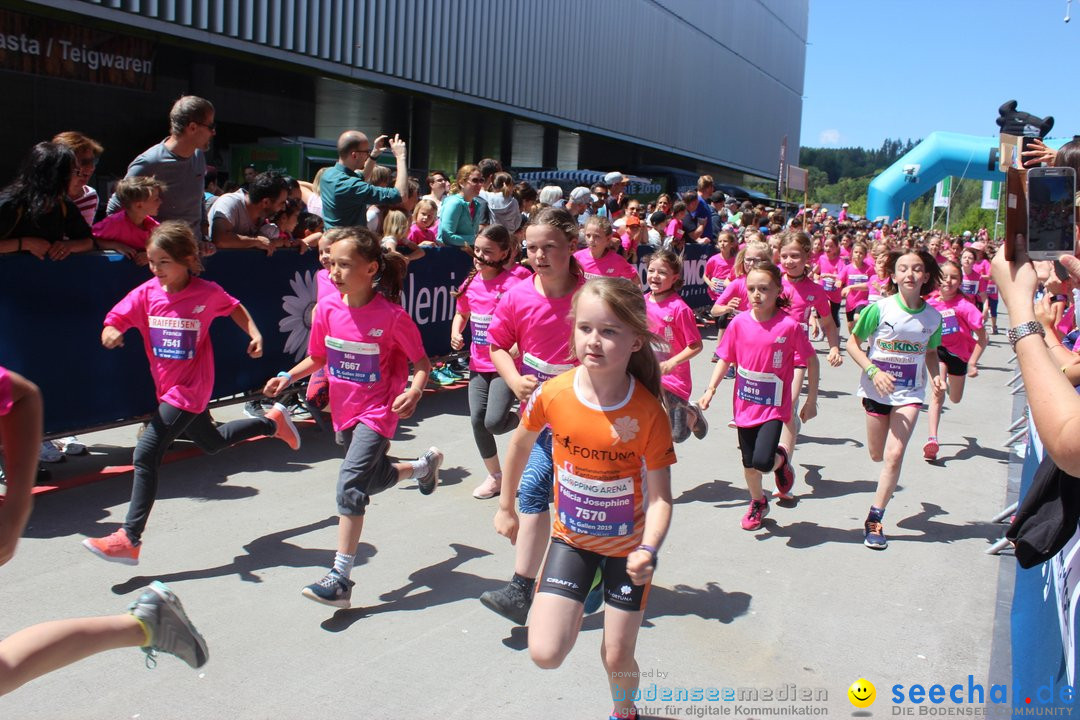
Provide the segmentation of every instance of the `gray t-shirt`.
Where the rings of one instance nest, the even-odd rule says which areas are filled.
[[[243,189],[220,196],[213,204],[208,214],[211,234],[213,230],[213,225],[216,217],[221,216],[231,224],[234,232],[240,235],[253,236],[257,235],[257,230],[246,208],[247,193]]]
[[[162,196],[161,208],[155,219],[160,221],[179,220],[187,222],[192,228],[198,241],[203,239],[202,228],[205,217],[203,203],[205,185],[206,159],[202,150],[196,150],[191,157],[183,158],[169,151],[163,141],[138,155],[128,167],[126,177],[153,176],[168,185]],[[109,200],[108,209],[109,215],[123,208],[114,194]]]

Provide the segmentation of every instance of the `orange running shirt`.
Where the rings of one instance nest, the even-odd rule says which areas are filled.
[[[552,535],[575,547],[611,557],[625,557],[641,543],[648,498],[646,482],[646,471],[668,467],[676,462],[668,418],[658,399],[632,378],[628,396],[615,406],[603,408],[583,400],[574,383],[582,369],[576,368],[542,383],[528,400],[521,423],[526,429],[536,433],[549,423],[553,434],[553,460],[555,468],[555,520]]]

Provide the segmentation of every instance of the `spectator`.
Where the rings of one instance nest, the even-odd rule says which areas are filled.
[[[308,183],[301,181],[300,184],[305,205],[307,209],[307,212],[322,216],[322,200],[320,195],[321,187],[321,179],[327,168],[322,166],[316,173],[312,182]]]
[[[392,178],[391,172],[388,167],[380,165],[375,165],[367,176],[370,184],[375,187],[380,188],[386,188],[390,187]],[[368,207],[365,218],[368,229],[377,234],[381,228],[384,211],[380,204],[373,204]]]
[[[508,172],[498,171],[492,177],[487,190],[481,190],[479,197],[483,199],[487,205],[489,212],[489,224],[498,224],[504,226],[512,235],[521,225],[521,211],[517,200],[513,193],[514,189],[513,177]]]
[[[580,186],[574,188],[570,193],[564,207],[581,225],[587,220],[589,210],[591,209],[593,201],[593,196],[588,187]]]
[[[275,245],[271,239],[259,235],[259,230],[266,221],[284,207],[287,197],[287,189],[284,177],[278,173],[268,172],[256,175],[252,182],[250,192],[242,189],[220,196],[212,207],[209,216],[213,244],[219,249],[234,248],[257,248],[272,254]]]
[[[242,168],[243,182],[241,186],[244,190],[249,190],[258,173],[256,166],[253,164],[248,164]]]
[[[161,205],[161,195],[164,189],[163,184],[154,177],[137,176],[123,179],[117,184],[116,195],[124,209],[120,212],[109,215],[93,226],[93,235],[99,248],[118,252],[133,260],[139,266],[146,266],[148,259],[145,250],[151,232],[159,224],[155,217]]]
[[[157,220],[179,220],[189,224],[198,241],[204,241],[208,238],[207,217],[203,204],[207,163],[205,155],[215,134],[215,109],[209,101],[199,97],[188,95],[176,100],[169,113],[170,135],[135,158],[128,167],[126,177],[154,176],[167,188],[161,197],[162,202]],[[122,210],[114,193],[108,204],[108,215]],[[213,252],[213,245],[202,244],[200,248],[205,255]]]
[[[300,218],[304,213],[302,201],[294,197],[287,197],[285,203],[278,212],[269,218],[268,223],[261,228],[259,234],[272,240],[276,239],[279,247],[300,247],[300,254],[308,250],[307,245],[301,243],[297,236],[297,230]]]
[[[686,212],[682,219],[683,231],[683,239],[692,242],[700,242],[704,236],[706,228],[710,223],[708,216],[704,218],[698,214],[698,210],[701,205],[700,197],[696,191],[688,191],[682,195],[682,201],[685,206]]]
[[[603,180],[608,187],[606,206],[609,218],[613,220],[621,216],[624,204],[623,200],[627,184],[627,179],[625,175],[617,171],[606,173]]]
[[[841,204],[841,209],[838,216],[838,222],[846,222],[848,219],[848,210],[849,204],[845,202]]]
[[[211,208],[216,199],[223,193],[218,183],[218,172],[216,167],[208,165],[206,169],[203,202],[205,213],[208,215]]]
[[[451,189],[451,193],[444,198],[440,212],[438,238],[442,244],[460,247],[471,246],[474,242],[483,210],[477,199],[483,184],[483,178],[477,166],[469,164],[461,167],[458,172],[455,185]]]
[[[712,244],[717,234],[715,214],[710,204],[711,197],[715,191],[715,185],[711,175],[703,175],[698,178],[697,187],[698,202],[695,207],[691,209],[688,203],[688,208],[698,224],[702,227],[702,232],[695,239],[699,242]]]
[[[421,199],[430,200],[435,203],[437,209],[441,208],[442,201],[450,189],[450,182],[445,172],[435,170],[429,173],[427,177],[427,181],[429,185],[430,192]]]
[[[592,195],[596,198],[593,202],[589,215],[598,215],[608,217],[607,201],[609,196],[609,186],[602,182],[592,184]]]
[[[58,143],[42,142],[34,146],[24,160],[15,180],[0,192],[0,253],[28,251],[40,259],[62,260],[74,252],[80,252],[92,249],[91,230],[75,205],[67,196],[76,162],[74,153],[66,146]]]
[[[419,247],[434,247],[438,245],[436,233],[434,227],[438,213],[438,207],[434,200],[425,198],[418,201],[413,211],[412,222],[408,237],[410,243]]]
[[[320,186],[324,220],[326,228],[366,225],[367,204],[400,204],[408,191],[408,179],[406,163],[406,143],[396,135],[391,141],[385,136],[377,137],[374,152],[366,135],[356,130],[343,132],[338,141],[338,162],[324,173]],[[375,166],[375,160],[388,147],[394,155],[398,166],[394,188],[377,188],[365,180]]]
[[[399,210],[390,210],[387,214],[384,224],[384,236],[381,243],[383,248],[388,251],[397,251],[409,261],[418,260],[424,256],[425,251],[409,240],[410,221],[405,213]]]
[[[550,185],[542,188],[539,194],[539,202],[542,207],[556,206],[557,203],[563,199],[563,191],[561,187],[554,185]]]
[[[76,156],[76,167],[67,191],[67,196],[76,206],[88,225],[93,225],[95,219],[99,201],[98,193],[87,184],[92,176],[103,151],[103,147],[96,141],[76,131],[66,131],[55,136],[51,141],[67,146]]]
[[[515,187],[515,196],[518,200],[520,209],[524,216],[530,216],[535,205],[537,204],[539,195],[537,190],[529,182],[521,181]]]

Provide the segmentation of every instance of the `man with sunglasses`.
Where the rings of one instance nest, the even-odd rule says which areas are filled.
[[[392,140],[386,134],[376,138],[374,150],[366,134],[357,130],[349,130],[341,134],[337,142],[338,162],[325,171],[320,182],[320,194],[323,206],[323,216],[326,229],[367,224],[367,208],[369,204],[388,205],[399,205],[408,194],[408,179],[406,160],[406,142],[396,135]],[[396,171],[395,186],[391,188],[375,186],[367,181],[376,164],[376,158],[388,148],[396,158]]]
[[[161,206],[156,219],[160,221],[177,220],[187,223],[201,242],[201,248],[205,255],[213,252],[213,246],[205,242],[208,235],[207,219],[203,204],[206,168],[206,153],[215,134],[214,107],[208,100],[190,95],[179,98],[170,109],[170,135],[135,158],[128,167],[126,177],[153,176],[165,184],[167,189],[161,194]],[[115,193],[109,200],[108,214],[122,210]]]

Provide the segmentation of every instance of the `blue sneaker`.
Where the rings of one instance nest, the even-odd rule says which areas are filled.
[[[594,576],[590,590],[584,602],[584,610],[585,614],[591,614],[597,611],[601,606],[603,599],[603,561],[599,565]]]
[[[302,589],[302,595],[319,603],[340,608],[349,608],[351,604],[351,591],[355,583],[332,569],[321,580]]]
[[[864,545],[869,548],[877,550],[883,550],[887,548],[887,541],[883,531],[883,527],[882,523],[868,518],[864,525]]]
[[[438,366],[431,372],[430,377],[432,381],[439,385],[444,386],[452,385],[457,381],[447,373],[442,366]]]

